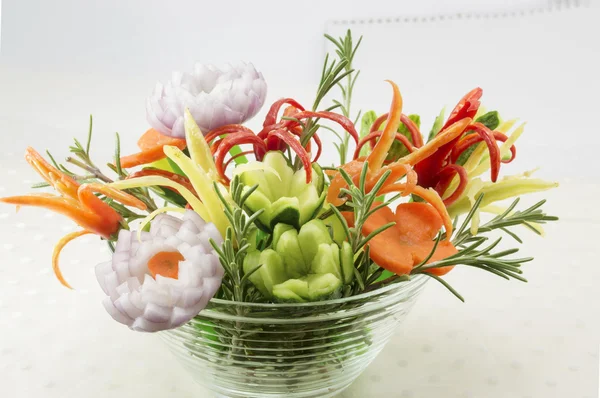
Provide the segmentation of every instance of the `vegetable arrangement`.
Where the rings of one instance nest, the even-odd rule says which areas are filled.
[[[530,173],[501,177],[501,165],[516,160],[515,144],[525,127],[516,120],[501,120],[497,111],[485,112],[481,106],[482,90],[476,87],[460,100],[447,118],[442,110],[427,136],[421,133],[420,115],[404,113],[404,103],[398,86],[391,80],[392,98],[388,113],[365,112],[350,120],[352,93],[359,73],[351,66],[360,41],[354,46],[350,32],[342,39],[327,38],[336,46],[336,57],[327,57],[312,109],[291,98],[278,99],[269,107],[260,131],[253,131],[243,124],[258,112],[266,99],[266,81],[252,65],[243,63],[221,69],[198,64],[192,74],[175,74],[167,86],[159,84],[145,106],[151,128],[137,141],[141,152],[121,157],[119,135],[113,161],[107,166],[115,176],[109,177],[91,160],[92,119],[85,147],[76,139],[66,165],[57,163],[48,151],[49,162],[33,149],[27,148],[26,159],[45,181],[36,188],[50,187],[56,192],[0,198],[2,202],[18,206],[38,206],[66,215],[83,228],[60,239],[51,258],[54,271],[61,284],[70,287],[59,268],[59,254],[65,245],[83,234],[97,234],[113,251],[112,260],[95,267],[98,281],[106,296],[103,305],[115,320],[135,330],[151,332],[179,327],[200,313],[213,297],[234,302],[301,303],[353,296],[407,280],[419,273],[439,281],[461,300],[460,294],[442,278],[458,264],[481,269],[507,279],[523,279],[521,265],[533,259],[511,257],[518,249],[495,251],[500,239],[488,243],[488,232],[498,231],[521,243],[513,228],[521,225],[541,235],[543,223],[558,219],[541,211],[543,201],[525,210],[517,210],[520,195],[554,188],[557,184],[532,178]],[[336,134],[340,163],[331,168],[318,162],[323,150],[321,134]],[[338,90],[342,97],[327,108],[321,104]],[[516,196],[509,206],[496,203]],[[490,221],[481,221],[481,214],[493,214]]]

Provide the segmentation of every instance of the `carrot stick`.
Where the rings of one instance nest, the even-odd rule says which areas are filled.
[[[398,86],[393,82],[388,80],[393,89],[393,97],[386,125],[383,133],[372,151],[369,155],[367,159],[369,163],[369,169],[372,173],[378,171],[382,166],[394,141],[395,135],[401,122],[401,118],[403,101]]]
[[[55,275],[62,285],[72,290],[72,287],[65,280],[59,267],[59,257],[62,250],[68,243],[77,238],[84,235],[92,233],[92,232],[85,230],[81,230],[68,234],[59,240],[55,246],[52,257],[52,267]]]
[[[138,141],[138,146],[141,150],[141,152],[126,156],[121,158],[121,166],[124,168],[129,168],[154,162],[165,158],[163,147],[167,145],[175,146],[183,150],[186,146],[186,139],[179,139],[166,136],[153,129],[148,129]]]

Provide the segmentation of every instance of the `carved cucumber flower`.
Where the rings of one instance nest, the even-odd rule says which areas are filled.
[[[193,73],[186,73],[174,72],[170,81],[165,84],[157,83],[153,95],[147,99],[146,105],[147,119],[151,126],[165,135],[178,138],[185,138],[184,125],[184,111],[187,106],[203,133],[228,124],[240,124],[254,116],[260,109],[265,101],[267,89],[266,83],[261,73],[257,71],[251,63],[239,62],[234,64],[229,64],[220,69],[212,65],[196,64]]]
[[[224,271],[209,241],[211,237],[217,244],[221,244],[222,238],[214,224],[205,222],[195,211],[187,210],[181,219],[163,214],[159,215],[152,221],[150,232],[141,232],[139,241],[136,232],[120,230],[112,261],[100,264],[96,268],[97,279],[107,296],[103,301],[104,307],[115,320],[137,331],[154,332],[178,327],[193,318],[204,308],[220,287]]]

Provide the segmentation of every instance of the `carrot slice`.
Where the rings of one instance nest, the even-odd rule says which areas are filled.
[[[168,252],[164,251],[156,254],[148,261],[148,268],[153,278],[154,278],[158,275],[169,278],[178,279],[179,262],[185,260],[182,254],[178,252]]]
[[[414,202],[412,203],[404,203],[398,206],[396,210],[396,227],[400,231],[400,235],[409,237],[423,243],[412,246],[414,264],[419,264],[429,255],[435,243],[431,243],[437,235],[442,225],[442,220],[436,210],[431,206],[421,203]],[[439,243],[433,255],[427,263],[440,260],[455,254],[458,250],[447,240]],[[444,275],[450,271],[454,266],[439,268],[433,268],[427,272],[440,276]]]
[[[433,239],[439,231],[442,224],[442,219],[435,208],[425,203],[403,203],[398,206],[395,213],[388,207],[384,207],[373,214],[363,225],[362,232],[365,236],[389,222],[396,222],[395,226],[382,232],[369,241],[371,259],[380,266],[399,275],[409,274],[414,266],[423,261],[430,253],[435,243]],[[457,252],[456,248],[447,240],[439,243],[433,255],[428,263],[445,258]],[[436,275],[443,275],[452,269],[451,266],[427,271]]]
[[[404,275],[409,274],[412,269],[414,263],[410,249],[399,234],[399,229],[395,226],[380,233],[370,240],[368,244],[370,249],[370,256],[373,261],[381,267],[399,275]],[[362,232],[365,236],[387,223],[396,221],[394,213],[389,207],[384,207],[370,216],[363,225]]]
[[[186,147],[186,143],[185,139],[180,139],[167,136],[162,134],[154,129],[148,129],[138,141],[138,146],[141,150],[141,152],[127,156],[121,157],[121,166],[124,168],[129,168],[154,162],[165,158],[166,156],[163,151],[163,147],[166,145],[175,146],[182,150]]]

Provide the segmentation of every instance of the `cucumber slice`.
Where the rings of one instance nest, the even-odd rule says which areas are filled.
[[[269,292],[268,296],[270,296],[274,285],[276,285],[284,282],[288,279],[282,258],[278,253],[271,249],[268,249],[261,252],[260,255],[259,264],[263,264],[256,273],[259,273],[266,291]],[[253,274],[249,277],[252,278]]]
[[[271,229],[275,227],[275,224],[282,223],[294,226],[295,228],[299,228],[300,226],[301,211],[299,198],[294,197],[281,197],[271,204],[269,211]]]
[[[313,170],[312,181],[313,184],[316,188],[319,193],[322,193],[324,189],[325,182],[324,173],[322,169],[317,163],[313,163],[312,166]]]
[[[327,191],[323,191],[318,199],[315,209],[313,213],[310,217],[310,219],[315,219],[320,214],[324,204],[325,204],[325,200],[327,195]]]
[[[246,208],[251,214],[265,208],[265,213],[261,215],[257,221],[257,225],[266,232],[271,232],[277,223],[285,223],[298,229],[305,223],[314,218],[321,208],[325,200],[324,177],[322,169],[317,165],[313,165],[313,176],[312,183],[306,185],[306,174],[304,169],[294,172],[280,151],[271,151],[266,154],[260,167],[240,172],[241,182],[248,187],[258,185],[257,190],[247,199]],[[277,172],[279,176],[275,175],[273,171]]]
[[[340,253],[340,257],[341,269],[343,276],[343,280],[344,284],[350,284],[354,277],[354,255],[351,244],[345,241],[344,241],[341,248]]]
[[[294,228],[292,226],[287,224],[281,223],[280,223],[275,226],[273,230],[272,241],[272,247],[277,247],[278,242],[282,234],[287,231]]]
[[[315,187],[309,184],[298,196],[298,200],[300,204],[302,204],[299,208],[299,221],[300,225],[302,225],[311,219],[316,210],[319,206],[319,195],[317,192]]]
[[[310,270],[312,274],[325,274],[329,273],[332,274],[341,280],[341,271],[339,261],[339,249],[336,243],[330,244],[323,243],[318,246],[317,251],[312,261]]]
[[[260,263],[261,252],[257,251],[252,251],[247,253],[244,259],[243,265],[243,269],[244,273],[248,273],[252,271],[255,267],[259,265]],[[271,294],[270,290],[267,290],[262,278],[260,274],[260,269],[248,277],[248,278],[261,293],[269,298]]]
[[[250,213],[253,214],[261,209],[264,209],[263,213],[258,217],[258,221],[257,225],[262,229],[268,232],[270,231],[271,215],[271,201],[258,188],[248,197],[245,203],[245,206]],[[247,187],[243,187],[246,191],[250,188]]]
[[[298,278],[308,274],[308,267],[304,262],[303,255],[298,242],[298,232],[294,229],[290,229],[282,234],[279,239],[275,249],[283,258],[287,275],[292,278]]]
[[[291,179],[289,194],[291,196],[297,196],[307,187],[306,180],[306,174],[304,168],[302,168],[294,173],[292,180]],[[319,195],[323,192],[324,188],[324,176],[323,171],[319,165],[313,162],[312,168],[313,168],[311,184],[316,190]]]
[[[342,284],[341,279],[330,273],[317,275],[313,273],[306,278],[308,286],[308,298],[312,301],[331,299],[340,297]]]
[[[269,201],[274,201],[274,196],[271,190],[271,183],[270,185],[265,175],[271,175],[276,178],[272,173],[266,173],[262,170],[250,170],[242,173],[240,179],[243,184],[250,188],[255,185],[259,185],[257,191],[259,191],[269,199]]]
[[[298,234],[298,240],[304,256],[304,260],[306,264],[311,264],[317,252],[318,246],[323,243],[331,245],[332,241],[328,230],[324,223],[320,220],[314,219],[303,225]]]
[[[306,301],[309,297],[309,286],[307,281],[302,279],[288,279],[288,280],[280,284],[273,286],[273,297],[279,302],[302,302]]]
[[[266,177],[269,183],[273,184],[272,188],[274,192],[280,194],[277,196],[287,196],[288,192],[288,187],[287,182],[291,180],[293,176],[293,169],[288,165],[287,161],[281,152],[277,151],[270,151],[263,157],[263,162],[277,171],[280,178],[268,172]]]
[[[333,240],[341,245],[347,238],[345,231],[341,223],[335,214],[332,215],[324,219],[323,221],[326,226],[332,229],[333,233]],[[319,216],[329,210],[330,205],[331,204],[327,203],[319,210],[318,214]]]

